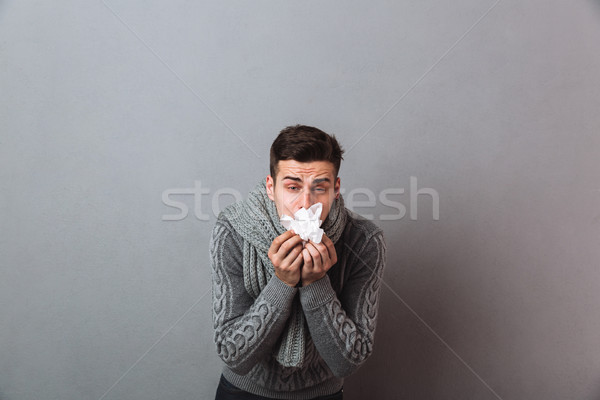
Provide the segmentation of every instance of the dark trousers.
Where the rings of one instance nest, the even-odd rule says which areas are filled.
[[[220,380],[217,390],[215,400],[272,400],[274,399],[253,394],[238,388],[228,381],[227,381],[222,374]],[[339,392],[329,395],[321,396],[311,399],[314,400],[343,400],[343,387]]]

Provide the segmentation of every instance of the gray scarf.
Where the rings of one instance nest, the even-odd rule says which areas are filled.
[[[249,194],[247,199],[227,207],[223,212],[234,228],[243,237],[243,266],[244,284],[247,291],[253,298],[257,298],[275,272],[274,267],[268,257],[268,251],[273,240],[287,230],[282,225],[274,202],[267,195],[265,182],[261,181]],[[276,360],[285,367],[302,367],[308,330],[298,296],[293,299],[291,314],[287,322],[277,349]],[[341,194],[335,201],[326,219],[321,226],[326,234],[335,244],[341,236],[346,224],[347,214]]]

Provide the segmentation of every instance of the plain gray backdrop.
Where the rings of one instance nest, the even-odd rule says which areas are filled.
[[[299,123],[313,125],[337,136],[347,152],[339,175],[346,194],[355,189],[375,195],[357,195],[354,211],[369,215],[385,230],[388,252],[374,354],[345,385],[345,399],[600,399],[600,2],[545,0],[315,2],[237,1],[0,1],[0,400],[212,399],[222,369],[213,344],[208,239],[218,210],[233,201],[232,189],[243,195],[268,174],[269,145],[283,126]],[[439,197],[439,219],[434,216],[435,198],[424,191],[411,201],[411,178]],[[189,208],[186,214],[162,201],[165,195]],[[392,221],[381,218],[404,207],[407,214]]]

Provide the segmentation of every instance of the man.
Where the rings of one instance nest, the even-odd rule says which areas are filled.
[[[213,286],[213,318],[217,353],[225,364],[215,399],[342,399],[344,378],[355,372],[372,353],[378,308],[380,284],[385,265],[385,244],[382,231],[376,225],[345,208],[338,175],[343,152],[335,138],[314,127],[297,125],[283,129],[273,143],[270,155],[270,175],[251,192],[246,200],[227,207],[219,216],[213,231],[210,244]],[[322,202],[321,227],[325,230],[320,243],[305,242],[292,230],[286,231],[279,221],[283,214],[291,216],[301,209]]]

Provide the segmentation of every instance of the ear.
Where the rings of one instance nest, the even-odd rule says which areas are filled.
[[[266,178],[266,191],[269,198],[274,201],[274,192],[273,194],[274,188],[274,181],[271,175],[268,175]]]
[[[335,193],[335,199],[338,199],[340,195],[341,181],[339,177],[336,180],[334,187]]]

